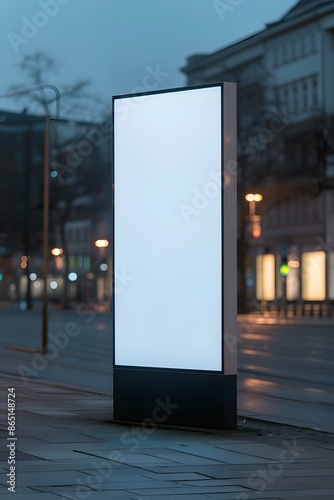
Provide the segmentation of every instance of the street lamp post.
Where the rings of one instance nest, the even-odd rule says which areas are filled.
[[[95,245],[98,249],[99,247],[99,252],[103,253],[104,256],[104,250],[101,249],[105,249],[109,244],[109,241],[106,239],[99,239],[95,241]]]
[[[261,216],[257,215],[256,214],[256,203],[261,201],[263,198],[261,194],[255,193],[257,194],[249,193],[245,196],[246,201],[250,202],[249,203],[249,214],[248,219],[250,222],[250,227],[251,231],[250,231],[253,238],[259,238],[261,235]]]
[[[99,260],[100,270],[101,268],[102,261],[105,257],[105,250],[107,246],[108,248],[109,242],[107,239],[99,239],[95,241],[95,245],[99,250]],[[105,293],[105,278],[104,276],[102,283],[103,289],[103,293]]]
[[[250,202],[249,203],[249,216],[250,218],[254,216],[255,214],[255,208],[256,202],[260,202],[263,198],[262,195],[257,193],[257,194],[248,193],[245,197],[246,201]]]
[[[247,218],[250,223],[250,231],[252,238],[258,239],[261,235],[261,216],[256,215],[256,203],[262,201],[263,198],[261,194],[257,193],[253,194],[254,193],[249,193],[245,195],[245,199],[249,202],[249,214]],[[262,255],[262,289],[261,310],[262,314],[266,309],[266,302],[264,294],[264,273],[263,264],[264,260]]]
[[[48,323],[47,294],[47,278],[48,256],[48,250],[49,214],[49,165],[50,147],[49,143],[50,135],[50,116],[48,112],[45,119],[44,147],[43,188],[43,271],[43,294],[42,317],[42,353],[46,353],[47,351]],[[57,87],[48,84],[44,84],[28,88],[13,91],[0,95],[0,99],[19,96],[46,89],[53,91],[56,97],[56,112],[55,117],[59,119],[60,109],[60,93]]]

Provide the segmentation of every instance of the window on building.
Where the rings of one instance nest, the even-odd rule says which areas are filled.
[[[295,215],[295,222],[297,226],[300,222],[301,216],[301,207],[300,198],[297,198],[295,204],[295,209],[294,213]]]
[[[311,53],[316,53],[317,51],[317,40],[316,33],[311,33],[310,38],[310,43]]]
[[[307,224],[309,221],[309,205],[308,201],[310,201],[304,197],[303,196],[301,204],[301,208],[302,220],[304,224]]]
[[[292,106],[293,112],[297,113],[300,111],[299,100],[299,91],[298,84],[294,84],[293,87],[293,99]]]
[[[318,89],[318,81],[317,77],[313,77],[312,80],[312,106],[314,107],[318,107],[319,102]]]
[[[301,51],[301,55],[302,57],[306,57],[307,55],[307,39],[304,35],[300,40]]]
[[[279,106],[281,102],[279,89],[274,89],[273,94],[274,106],[277,107]]]
[[[282,47],[280,46],[278,46],[276,50],[276,67],[281,66],[282,62]]]
[[[289,90],[287,86],[283,89],[283,101],[282,99],[283,106],[286,106],[289,112],[291,109],[289,95]]]
[[[293,143],[294,153],[294,170],[296,171],[300,171],[303,167],[303,159],[302,157],[303,147],[299,140],[295,140]]]
[[[84,257],[84,261],[83,266],[84,270],[89,271],[90,267],[90,256],[85,255]]]
[[[316,252],[304,252],[302,255],[301,265],[302,275],[302,298],[305,300],[326,300],[326,255],[324,251],[318,251]]]
[[[292,40],[291,43],[291,57],[292,61],[296,60],[297,56],[297,42],[296,40]]]
[[[309,142],[306,147],[307,151],[307,164],[310,169],[314,169],[317,163],[317,148],[315,143],[313,142]]]
[[[273,50],[273,66],[276,67],[278,66],[278,49],[276,46]]]
[[[82,255],[78,255],[77,257],[77,261],[78,269],[82,270],[83,268],[83,257]]]
[[[308,86],[307,81],[304,81],[302,84],[302,110],[307,110],[308,108]]]

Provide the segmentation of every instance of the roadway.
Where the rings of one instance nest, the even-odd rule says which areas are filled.
[[[249,317],[239,318],[238,367],[238,413],[243,416],[334,432],[334,324],[325,320],[280,321]],[[46,380],[108,394],[112,393],[112,319],[110,314],[97,314],[92,311],[50,311],[49,330],[50,354],[46,357],[40,355],[41,339],[41,325],[40,312],[2,309],[0,313],[0,330],[1,372],[23,376],[26,384],[35,379]]]
[[[277,422],[286,423],[334,432],[334,321],[318,319],[274,320],[268,318],[268,324],[261,318],[239,319],[238,372],[238,408],[240,414]]]

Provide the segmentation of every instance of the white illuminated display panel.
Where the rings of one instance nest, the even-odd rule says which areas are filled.
[[[221,160],[221,86],[132,97],[114,99],[115,129],[114,133],[115,231],[115,365],[211,370],[222,370],[222,200],[220,184]]]
[[[275,259],[274,255],[268,254],[263,255],[258,255],[256,259],[256,296],[257,300],[266,300],[270,301],[275,299]]]
[[[326,299],[326,254],[322,251],[316,251],[312,252],[306,252],[302,254],[302,296],[303,300],[308,300],[310,301],[317,300],[321,301]]]

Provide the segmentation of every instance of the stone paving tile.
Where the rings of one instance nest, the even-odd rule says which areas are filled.
[[[84,463],[81,461],[77,464],[77,468],[71,464],[69,466],[68,462],[62,463],[57,463],[50,461],[44,460],[46,461],[36,463],[36,462],[17,463],[17,468],[18,474],[21,478],[21,474],[39,471],[40,474],[50,473],[55,473],[72,470],[78,472],[81,466],[84,467]],[[89,474],[92,469],[91,467],[87,470],[82,470],[83,473]],[[6,473],[9,471],[7,463]]]
[[[219,460],[217,454],[217,458],[213,459],[212,456],[208,457],[201,454],[197,454],[192,452],[189,447],[184,450],[186,451],[180,451],[172,449],[159,449],[153,450],[149,449],[144,451],[150,456],[159,457],[170,460],[171,462],[190,465],[212,465],[217,464],[224,461],[221,455]],[[211,453],[207,453],[208,456]]]
[[[162,479],[166,481],[171,481],[176,482],[196,480],[206,479],[207,477],[203,475],[196,473],[191,472],[169,473],[155,473],[147,471],[141,473],[145,478],[149,478],[153,480]]]
[[[87,494],[87,500],[144,500],[143,497],[135,494],[123,491],[113,491],[111,496],[111,491],[92,491],[89,495],[89,498]],[[78,500],[78,496],[77,493],[65,492],[61,492],[62,499],[66,498],[76,500]],[[191,500],[204,500],[201,495],[199,499],[195,498]],[[85,493],[80,497],[84,500],[86,499]],[[183,495],[179,500],[184,500]],[[58,500],[61,497],[57,496]]]
[[[73,445],[73,450],[81,452],[94,454],[96,452],[103,451],[105,450],[111,452],[117,450],[121,450],[122,454],[123,451],[128,452],[128,449],[122,449],[123,447],[118,445],[122,444],[118,441],[120,440],[115,439],[111,440],[95,442],[78,442]]]
[[[197,456],[208,458],[215,461],[226,463],[249,464],[259,464],[268,463],[268,459],[259,457],[255,457],[249,454],[240,453],[236,452],[213,447],[203,446],[189,446],[185,449],[185,453],[192,455]]]
[[[222,487],[229,486],[241,486],[247,488],[252,488],[247,484],[248,479],[242,480],[238,478],[232,479],[215,479],[209,478],[203,479],[196,480],[186,480],[178,481],[178,484],[197,487],[207,487],[218,486]]]
[[[308,468],[311,468],[315,470],[319,469],[330,468],[332,469],[334,466],[334,461],[332,462],[331,462],[327,460],[317,460],[316,462],[314,458],[311,459],[299,459],[295,462],[292,463],[288,465],[290,470],[291,469],[300,469],[304,470]]]
[[[281,491],[271,492],[274,494],[281,500],[296,500],[298,497],[304,500],[309,499],[316,500],[319,498],[323,499],[323,497],[329,496],[333,500],[334,494],[334,489],[325,489],[321,490],[315,489],[307,489],[291,490],[287,489],[286,491]],[[256,496],[259,498],[259,495]]]
[[[43,485],[30,488],[35,492],[36,497],[38,492],[38,498],[40,493],[55,493],[53,494],[63,495],[63,492],[74,492],[74,493],[78,499],[78,492],[80,492],[80,496],[86,498],[90,498],[91,494],[96,490],[92,487],[83,484],[79,485],[67,485],[51,486]]]
[[[253,500],[257,499],[262,500],[282,500],[282,498],[277,496],[276,494],[271,495],[270,493],[266,493],[265,496],[259,496],[258,492],[247,492],[247,493],[240,495],[240,500]],[[207,494],[206,496],[207,498],[225,500],[238,500],[235,494],[215,493],[217,494]]]
[[[285,477],[298,476],[299,478],[308,477],[330,477],[334,478],[334,467],[330,468],[313,470],[313,468],[305,469],[306,468],[300,469],[285,469],[283,474],[281,475]]]
[[[16,450],[16,460],[17,462],[30,461],[34,460],[35,461],[41,459],[39,460],[43,459],[39,457],[34,457],[27,453],[26,453]],[[3,452],[0,452],[0,462],[4,462],[6,463],[8,459],[8,455],[7,451]]]
[[[57,408],[58,409],[38,409],[40,410],[32,409],[25,409],[24,411],[28,413],[30,413],[34,415],[39,415],[53,417],[65,417],[69,418],[70,417],[77,418],[78,416],[79,415],[73,412],[70,412],[66,410],[61,410]]]
[[[163,495],[148,497],[152,500],[174,500],[176,499],[181,500],[205,500],[211,498],[211,499],[214,497],[204,494],[195,494],[197,493],[189,494],[179,494],[181,495],[175,493],[175,494],[171,495],[167,494],[168,495]],[[235,493],[227,493],[224,498],[227,499],[225,498],[232,500],[236,500],[237,498]],[[138,497],[134,497],[139,500],[142,500],[146,497],[140,496]]]
[[[30,458],[24,460],[36,460],[40,459],[53,460],[53,461],[58,460],[68,459],[81,460],[89,460],[85,455],[81,453],[68,450],[63,450],[51,449],[46,446],[42,449],[38,450],[33,448],[28,451],[24,455]],[[17,454],[17,462],[19,462],[23,459],[19,456],[20,451]]]
[[[328,495],[329,494],[322,495],[320,491],[319,496],[318,494],[315,496],[306,494],[302,496],[295,496],[285,497],[285,496],[280,498],[279,500],[290,500],[288,499],[295,500],[318,500],[319,498],[322,500],[333,500],[333,496],[332,494]]]
[[[254,456],[264,458],[271,460],[278,460],[282,451],[292,444],[292,440],[284,440],[281,446],[276,446],[257,443],[255,444],[251,443],[245,444],[237,444],[217,447],[223,449]],[[299,452],[299,458],[312,458],[313,454],[309,452]],[[300,445],[297,441],[298,446],[302,448]]]
[[[21,493],[20,494],[18,489],[16,489],[15,493],[9,492],[8,493],[8,489],[6,493],[2,492],[1,493],[1,500],[35,500],[36,498],[36,491],[28,491]],[[57,495],[52,493],[39,493],[38,496],[38,500],[58,500],[61,498]]]
[[[42,486],[69,485],[73,485],[75,480],[79,475],[76,471],[62,471],[61,474],[56,474],[52,471],[42,473],[35,470],[35,472],[24,473],[18,471],[17,478],[17,485],[21,487],[37,487]],[[85,479],[91,474],[81,474],[83,482],[85,482]]]
[[[18,436],[18,438],[20,445],[23,444],[27,444],[31,445],[32,444],[41,445],[46,443],[48,442],[43,439],[37,438],[32,436],[26,437]]]
[[[160,466],[143,466],[137,465],[137,467],[142,469],[147,472],[159,474],[184,473],[189,472],[189,465],[183,465],[178,465]],[[211,477],[216,477],[211,474],[218,474],[218,478],[223,476],[224,478],[227,469],[229,468],[225,468],[225,464],[221,464],[217,465],[209,465],[211,466],[203,465],[192,465],[191,470],[192,472],[200,474]]]
[[[80,447],[84,449],[84,445],[81,445],[81,443],[77,443],[67,442],[65,443],[61,442],[57,443],[57,442],[52,443],[45,441],[41,443],[31,444],[27,444],[21,443],[20,439],[18,439],[18,443],[17,448],[21,451],[27,453],[36,453],[45,451],[64,451],[64,453],[70,451],[74,451],[81,452]],[[93,446],[99,446],[101,443],[93,443]]]
[[[128,491],[130,490],[139,493],[143,490],[159,489],[161,492],[167,488],[177,488],[179,483],[173,482],[169,482],[156,480],[154,481],[146,479],[146,481],[138,480],[134,479],[130,481],[118,481],[114,478],[109,478],[101,484],[98,475],[93,482],[88,484],[92,487],[101,491]],[[85,484],[85,479],[83,479],[82,483]]]
[[[187,495],[198,494],[221,493],[222,491],[222,487],[209,487],[211,486],[203,487],[199,487],[183,486],[175,485],[172,487],[166,487],[162,489],[151,488],[149,489],[141,489],[137,488],[136,490],[132,489],[130,485],[126,490],[130,493],[139,494],[145,497],[149,498],[160,495],[163,499],[165,495],[175,495],[173,496],[189,494]],[[238,493],[243,493],[247,494],[251,490],[237,486],[227,486],[223,488],[224,492],[229,493],[234,493],[235,498]]]
[[[127,465],[137,465],[141,466],[148,465],[167,465],[165,466],[171,465],[172,461],[161,457],[156,457],[151,455],[139,454],[131,454],[127,455],[122,453],[118,460],[114,457],[112,461],[118,461]],[[96,451],[94,455],[90,455],[97,458],[108,458],[111,452]]]
[[[44,442],[51,443],[69,443],[67,442],[76,443],[97,443],[104,442],[100,439],[94,438],[95,437],[90,437],[80,433],[69,432],[49,431],[47,435],[44,439]],[[20,437],[20,443],[25,442]]]
[[[298,477],[298,481],[300,486],[304,489],[307,487],[313,488],[315,486],[320,489],[319,490],[325,489],[334,488],[334,477],[328,477],[322,477],[321,478],[320,482],[319,479],[315,477],[304,477],[302,478]]]

